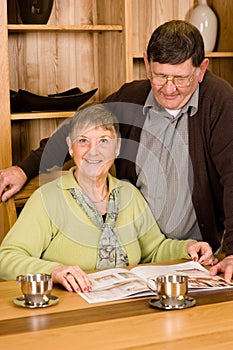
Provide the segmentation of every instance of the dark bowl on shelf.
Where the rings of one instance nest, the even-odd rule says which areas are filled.
[[[52,97],[67,96],[72,95],[83,94],[83,92],[77,87],[73,87],[75,88],[72,88],[63,92],[52,94],[48,94],[48,97]]]
[[[54,0],[17,0],[18,5],[21,19],[23,24],[45,24],[48,22],[53,6],[53,4]]]
[[[98,89],[96,88],[85,93],[78,88],[74,88],[69,90],[56,94],[46,96],[42,96],[34,94],[25,90],[20,89],[16,92],[12,90],[10,91],[11,107],[11,113],[26,113],[30,112],[55,111],[74,111],[94,95]]]

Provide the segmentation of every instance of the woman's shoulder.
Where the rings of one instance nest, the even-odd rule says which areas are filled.
[[[62,171],[57,174],[53,176],[50,176],[50,180],[47,178],[43,176],[42,180],[40,180],[40,187],[35,190],[31,196],[32,197],[38,197],[42,195],[50,196],[51,195],[54,197],[58,191],[58,189],[62,187],[62,183],[64,178],[70,177],[68,174],[68,173],[63,174]]]

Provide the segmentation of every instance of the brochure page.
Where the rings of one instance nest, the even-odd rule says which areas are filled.
[[[130,270],[126,268],[115,268],[104,270],[89,274],[88,277],[92,284],[92,291],[87,293],[78,293],[89,303],[103,302],[136,297],[155,295],[155,293],[150,290],[147,285],[147,280],[152,277],[155,278],[160,275],[169,274],[177,274],[188,275],[188,287],[189,293],[193,291],[203,291],[224,288],[233,288],[233,283],[228,282],[219,276],[210,276],[209,271],[197,262],[190,261],[185,263],[170,265],[143,265],[135,267]]]

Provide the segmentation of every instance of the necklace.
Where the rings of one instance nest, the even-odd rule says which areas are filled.
[[[106,198],[108,194],[108,186],[107,186],[105,195],[104,196],[104,197],[99,200],[95,201],[94,201],[88,193],[89,192],[85,190],[85,186],[80,185],[80,181],[79,183],[78,178],[76,174],[74,174],[76,180],[79,184],[82,189],[83,192],[91,199],[93,203],[97,204],[100,203],[104,203],[106,202]],[[98,193],[99,197],[101,196]]]
[[[108,192],[106,192],[106,193],[102,199],[98,201],[93,201],[93,203],[100,203],[105,202]]]

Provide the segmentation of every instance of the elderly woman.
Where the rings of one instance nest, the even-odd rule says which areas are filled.
[[[4,239],[0,249],[0,278],[7,279],[15,279],[17,275],[29,273],[48,273],[52,275],[53,282],[62,284],[68,291],[91,291],[91,285],[84,271],[89,270],[108,268],[119,266],[184,258],[197,260],[205,265],[211,261],[212,251],[208,243],[189,240],[183,241],[168,239],[161,233],[147,204],[138,190],[128,182],[116,179],[108,172],[120,150],[120,137],[118,124],[115,118],[103,105],[97,104],[77,112],[73,119],[69,136],[67,140],[69,150],[76,166],[70,169],[69,173],[39,188],[28,201],[15,224]]]

